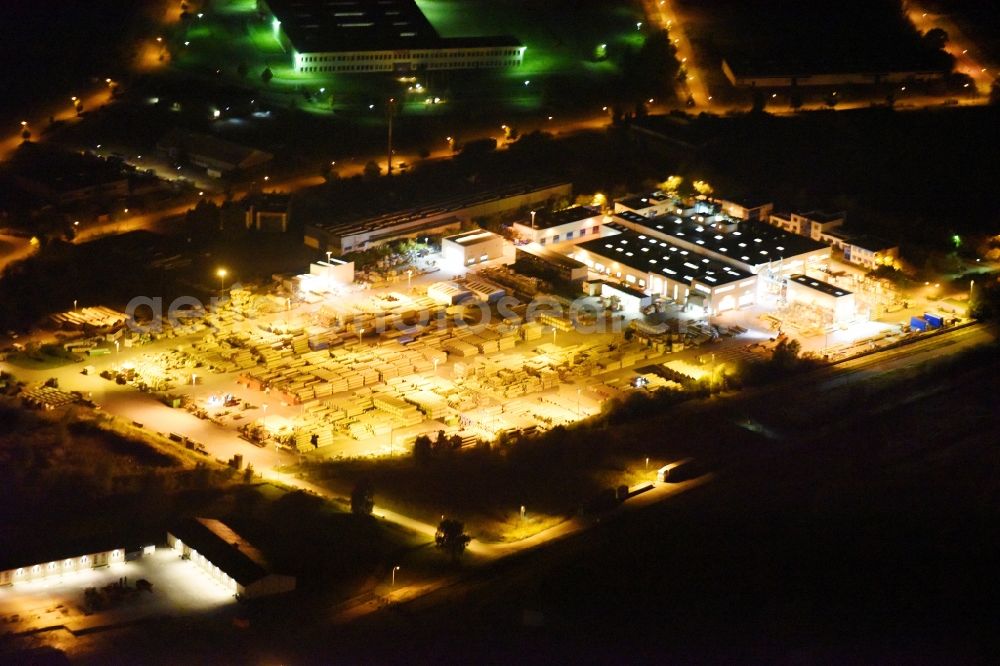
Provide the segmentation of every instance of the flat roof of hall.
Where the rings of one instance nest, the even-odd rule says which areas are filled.
[[[471,246],[486,242],[492,241],[500,236],[487,230],[479,229],[475,229],[444,237],[443,240],[453,242],[463,246]]]
[[[837,297],[843,297],[851,294],[852,292],[842,289],[824,281],[811,278],[803,274],[792,275],[790,279],[799,284],[810,288],[825,294]]]
[[[541,211],[536,214],[533,228],[540,229],[547,229],[583,220],[600,214],[600,209],[595,206],[586,206],[578,205],[551,212]],[[530,218],[528,222],[525,226],[531,226]]]
[[[703,256],[662,239],[628,230],[622,230],[620,234],[578,243],[576,247],[625,265],[641,272],[662,274],[672,280],[690,283],[694,280],[713,287],[754,277],[751,273],[733,267],[722,261]]]
[[[672,198],[664,192],[657,191],[645,194],[632,196],[618,201],[619,204],[633,210],[639,210],[670,201]]]
[[[735,230],[729,231],[718,228],[703,215],[680,217],[672,214],[653,218],[648,218],[625,211],[616,215],[661,234],[698,245],[713,253],[730,257],[734,260],[755,266],[771,261],[797,256],[828,248],[825,243],[787,232],[777,227],[761,222],[725,219],[725,226],[735,226]]]
[[[508,36],[442,38],[413,0],[266,0],[268,7],[281,23],[281,27],[297,51],[304,53],[313,52],[339,52],[434,48],[460,48],[480,46],[521,46],[516,38]]]
[[[456,179],[435,188],[423,188],[400,195],[393,199],[373,197],[365,200],[365,208],[341,210],[332,213],[321,222],[312,222],[308,226],[330,234],[346,235],[390,229],[426,218],[437,219],[472,206],[557,187],[570,187],[565,181],[553,180],[540,180],[532,182],[520,182],[494,187],[470,183],[463,179]],[[439,192],[446,190],[451,194],[442,197]]]

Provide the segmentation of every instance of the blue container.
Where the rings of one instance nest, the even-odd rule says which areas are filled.
[[[928,330],[930,326],[928,322],[924,318],[916,316],[912,316],[910,322],[911,330],[923,332]]]
[[[941,328],[944,323],[943,317],[940,315],[929,313],[924,313],[923,317],[928,323],[932,328]]]

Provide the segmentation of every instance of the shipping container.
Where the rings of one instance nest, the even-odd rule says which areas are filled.
[[[923,319],[927,321],[929,325],[933,328],[941,328],[944,324],[944,319],[942,315],[931,313],[924,313]]]

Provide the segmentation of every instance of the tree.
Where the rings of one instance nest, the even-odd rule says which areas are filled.
[[[374,161],[368,161],[365,165],[363,171],[363,177],[367,180],[373,180],[379,177],[381,173],[379,165]]]
[[[764,112],[766,106],[767,100],[766,94],[762,91],[758,89],[753,91],[751,113],[759,114]]]
[[[269,67],[265,67],[261,74],[261,79],[265,84],[269,84],[273,77],[273,73]]]
[[[421,465],[429,463],[433,455],[432,448],[432,443],[430,437],[425,434],[421,434],[416,437],[413,449],[413,455],[416,462]]]
[[[824,100],[827,107],[831,109],[835,108],[839,101],[836,93],[835,92],[826,96]]]
[[[248,74],[248,68],[246,63],[241,61],[237,66],[236,70],[237,74],[240,78],[245,78]]]
[[[675,175],[670,175],[662,182],[658,186],[661,190],[670,194],[676,194],[683,182],[683,177]]]
[[[942,50],[949,41],[949,35],[945,30],[936,27],[929,30],[923,35],[923,39],[927,45],[936,50]]]
[[[355,486],[351,494],[351,510],[354,515],[370,515],[374,507],[374,489],[373,485],[369,479],[362,479]]]
[[[801,345],[797,340],[790,338],[784,338],[778,342],[773,351],[772,356],[772,363],[778,371],[788,371],[793,369],[798,362],[801,349]]]
[[[793,86],[790,92],[790,96],[789,101],[790,107],[794,110],[800,109],[803,105],[803,98],[801,92],[797,86]]]
[[[449,554],[453,561],[457,562],[460,557],[467,547],[472,538],[464,532],[464,524],[460,521],[452,519],[443,519],[438,526],[435,536],[435,542],[437,547],[442,549]]]
[[[1000,80],[994,80],[991,86],[990,97],[990,103],[993,105],[1000,105]]]

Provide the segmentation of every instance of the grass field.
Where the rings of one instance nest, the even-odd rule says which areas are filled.
[[[513,35],[528,47],[522,67],[503,70],[418,73],[424,87],[420,94],[408,94],[392,74],[345,75],[330,73],[300,73],[293,71],[290,58],[275,38],[269,21],[262,21],[253,7],[243,0],[222,3],[176,35],[172,43],[175,66],[182,72],[216,75],[220,81],[253,87],[275,100],[283,99],[308,113],[328,115],[332,112],[363,112],[369,103],[393,95],[401,96],[409,114],[427,116],[463,115],[480,107],[526,113],[551,113],[551,109],[593,105],[592,97],[606,95],[622,72],[622,60],[642,46],[645,33],[637,26],[645,20],[638,3],[609,3],[586,0],[558,0],[542,3],[513,0],[422,0],[417,4],[443,37]],[[597,62],[594,49],[605,43],[607,58]],[[266,86],[259,77],[267,66],[274,77]],[[248,71],[244,78],[234,74],[241,63]],[[436,97],[444,101],[438,105],[425,102]],[[307,90],[311,99],[301,96]]]

